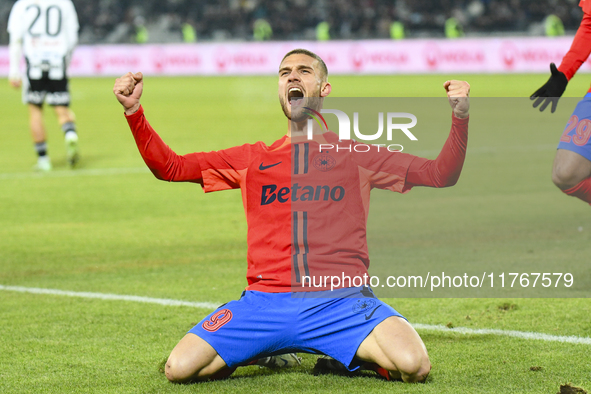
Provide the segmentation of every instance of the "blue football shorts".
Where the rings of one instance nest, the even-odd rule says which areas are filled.
[[[253,360],[268,356],[296,352],[327,355],[341,362],[351,371],[358,369],[363,363],[354,357],[361,343],[379,323],[391,316],[404,317],[390,306],[375,297],[372,291],[367,287],[358,287],[335,290],[331,292],[281,293],[270,293],[255,291],[244,291],[240,299],[223,305],[204,319],[189,331],[203,339],[213,347],[229,367],[244,365]]]
[[[582,156],[591,161],[591,93],[587,93],[583,99],[578,103],[574,111],[566,125],[558,145],[558,149],[563,149],[572,151]]]

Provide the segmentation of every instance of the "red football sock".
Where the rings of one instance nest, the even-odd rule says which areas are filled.
[[[372,370],[374,371],[379,375],[389,381],[391,380],[390,374],[389,371],[381,367],[378,364],[374,363],[370,363],[368,362],[363,365],[363,369]]]
[[[591,206],[591,177],[587,178],[575,186],[569,189],[563,190],[564,193],[571,196],[576,197],[590,204]]]

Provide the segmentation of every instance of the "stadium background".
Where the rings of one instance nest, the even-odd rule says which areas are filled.
[[[403,22],[409,37],[443,37],[445,21],[452,16],[459,21],[467,35],[540,35],[544,30],[544,19],[552,13],[561,19],[567,31],[576,30],[583,14],[576,0],[415,0],[366,0],[362,1],[340,0],[333,1],[289,0],[272,1],[266,0],[240,0],[204,1],[172,0],[166,1],[148,0],[144,1],[104,0],[98,1],[74,0],[81,26],[80,44],[113,43],[134,43],[136,26],[143,24],[149,29],[149,42],[160,43],[183,42],[182,25],[189,22],[194,28],[199,41],[221,41],[225,40],[252,41],[254,22],[258,19],[266,19],[271,26],[273,40],[312,40],[316,38],[315,30],[319,23],[328,22],[330,26],[330,36],[334,39],[373,39],[390,37],[390,23]],[[7,44],[6,22],[14,0],[2,1],[0,9],[0,43]]]
[[[284,120],[277,103],[275,69],[282,52],[294,46],[307,46],[332,59],[328,68],[339,71],[331,79],[336,97],[383,96],[444,97],[441,82],[450,77],[468,80],[472,86],[474,116],[466,165],[458,186],[444,190],[418,189],[406,196],[378,195],[373,210],[383,204],[396,204],[388,210],[406,227],[393,229],[395,261],[435,260],[444,265],[472,261],[513,263],[542,261],[560,268],[566,261],[588,262],[591,225],[587,206],[562,194],[551,184],[549,173],[558,137],[576,102],[588,90],[589,80],[583,72],[572,80],[555,114],[534,112],[527,97],[548,78],[548,62],[559,62],[568,47],[582,15],[576,1],[227,1],[75,1],[82,30],[73,65],[72,96],[81,138],[82,161],[78,170],[67,170],[59,127],[48,110],[46,122],[55,170],[46,176],[31,172],[34,156],[27,130],[27,114],[17,91],[0,84],[0,349],[0,392],[262,392],[449,392],[524,393],[555,392],[566,382],[590,390],[591,319],[588,299],[392,299],[388,301],[415,323],[428,348],[434,367],[428,385],[406,386],[384,382],[366,374],[356,379],[312,375],[315,356],[304,355],[303,366],[281,373],[247,366],[227,381],[185,387],[168,384],[161,371],[163,361],[181,336],[215,306],[238,296],[245,285],[245,225],[239,193],[204,194],[193,184],[172,185],[155,181],[142,162],[111,91],[114,77],[126,71],[148,71],[143,101],[150,121],[177,153],[215,149],[260,140],[270,143],[283,133]],[[514,96],[535,126],[516,130],[497,127],[477,98]],[[447,135],[447,126],[424,135],[419,152],[434,158]],[[7,45],[6,22],[13,0],[0,3],[0,41]],[[0,76],[8,74],[7,47],[0,47]],[[565,35],[555,21],[547,28],[545,23],[549,14],[560,17]],[[401,32],[392,26],[395,21],[404,25],[405,39],[392,39]],[[193,25],[196,41],[188,43],[191,33],[182,30],[185,23]],[[259,39],[255,38],[254,23],[262,18],[270,24],[271,37],[266,24],[257,23]],[[446,21],[453,17],[462,28],[451,26],[446,38]],[[168,304],[153,304],[155,298],[169,300]],[[179,306],[170,300],[194,302]],[[252,57],[253,49],[266,55]]]
[[[512,1],[479,0],[465,1],[318,1],[246,1],[196,2],[181,1],[153,2],[74,1],[80,20],[80,45],[73,56],[70,76],[117,76],[134,67],[154,75],[273,75],[278,61],[286,50],[298,46],[302,41],[322,55],[333,74],[392,74],[462,72],[478,73],[545,72],[551,61],[559,62],[569,45],[571,39],[561,38],[565,33],[573,34],[583,14],[574,0]],[[0,7],[0,43],[7,44],[6,20],[13,1],[4,1]],[[0,52],[0,75],[8,75],[8,54],[4,47]],[[582,71],[590,71],[590,64],[585,64]],[[463,37],[462,41],[446,39]],[[541,39],[549,34],[554,39]]]

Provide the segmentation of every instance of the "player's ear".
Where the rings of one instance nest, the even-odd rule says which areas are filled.
[[[323,82],[321,89],[320,94],[321,97],[325,97],[329,95],[331,92],[332,88],[330,83],[328,82]]]

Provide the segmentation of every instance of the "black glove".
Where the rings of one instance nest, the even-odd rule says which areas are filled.
[[[535,100],[532,107],[537,108],[541,103],[540,111],[544,111],[549,104],[552,103],[551,112],[554,113],[559,99],[564,92],[568,83],[568,79],[566,78],[565,74],[559,71],[554,63],[550,64],[551,75],[547,82],[531,95],[530,99]]]

